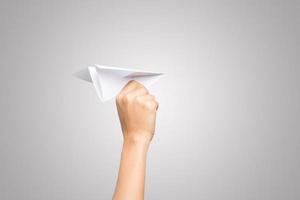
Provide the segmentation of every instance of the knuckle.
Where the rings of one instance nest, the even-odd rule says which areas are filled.
[[[155,100],[155,96],[150,94],[151,95],[149,95],[151,99]]]
[[[131,80],[127,83],[133,85],[138,85],[139,83],[135,80]]]
[[[128,84],[135,84],[136,81],[135,80],[132,80],[128,81]]]
[[[143,91],[147,94],[149,94],[149,93],[146,87],[142,85],[142,87]]]
[[[142,91],[143,95],[148,95],[149,94],[148,90],[144,87],[143,86]]]
[[[129,88],[127,87],[135,87],[137,83],[135,80],[129,80],[125,86],[125,87]]]
[[[128,103],[132,101],[133,101],[134,97],[132,96],[134,95],[129,94],[125,95],[124,100],[127,104]]]
[[[149,101],[148,101],[146,102],[145,103],[145,107],[150,110],[151,110],[155,107],[154,106],[153,102]]]
[[[142,104],[143,102],[143,100],[141,96],[137,96],[135,99],[137,103],[138,103]]]
[[[130,81],[128,81],[124,87],[121,89],[124,89],[130,87],[130,86],[132,83],[131,79]]]
[[[137,85],[141,85],[140,84],[139,82],[135,80],[131,80],[132,83]]]
[[[136,82],[138,87],[140,90],[145,92],[148,93],[148,91],[146,87],[142,84],[138,82]]]
[[[116,98],[116,100],[119,104],[122,100],[123,98],[123,95],[120,93],[119,93]]]

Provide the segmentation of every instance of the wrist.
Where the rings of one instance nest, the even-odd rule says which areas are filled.
[[[141,146],[148,147],[151,141],[151,138],[143,136],[142,134],[123,134],[125,135],[124,138],[124,145],[135,146]]]
[[[134,155],[141,158],[142,157],[146,157],[149,147],[149,142],[141,140],[125,139],[124,139],[123,143],[122,154],[127,156],[130,155]]]

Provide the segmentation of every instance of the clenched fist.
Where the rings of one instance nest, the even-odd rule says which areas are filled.
[[[131,80],[123,88],[118,95],[116,99],[116,104],[121,125],[124,138],[124,140],[143,141],[150,142],[154,134],[155,128],[156,112],[158,108],[158,103],[153,95],[149,94],[148,90],[141,84],[137,81]]]

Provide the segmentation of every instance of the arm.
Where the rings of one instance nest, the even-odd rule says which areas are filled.
[[[116,102],[119,117],[123,134],[123,147],[121,156],[121,160],[118,178],[113,199],[114,200],[144,200],[144,185],[145,179],[146,159],[148,148],[154,134],[155,126],[156,113],[158,106],[154,96],[150,95],[145,87],[136,81],[130,81],[121,91],[117,97]]]

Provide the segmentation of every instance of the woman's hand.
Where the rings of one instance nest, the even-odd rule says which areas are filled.
[[[139,82],[132,80],[127,83],[118,95],[116,99],[116,103],[119,117],[122,129],[124,140],[143,141],[150,142],[154,134],[155,126],[156,112],[158,108],[158,103],[153,95],[149,94],[148,90],[141,84]]]

